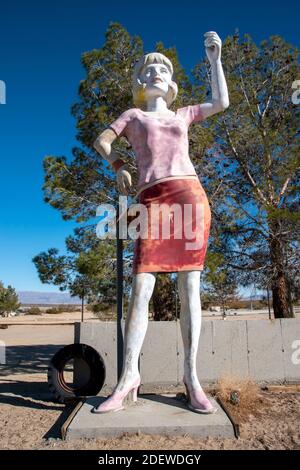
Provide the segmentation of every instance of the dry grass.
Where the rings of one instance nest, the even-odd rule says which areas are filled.
[[[226,375],[221,377],[217,383],[215,391],[215,395],[223,402],[237,423],[239,424],[247,421],[250,416],[258,416],[263,408],[269,404],[263,396],[262,396],[260,388],[257,383],[250,379],[242,379],[242,378],[230,375]]]

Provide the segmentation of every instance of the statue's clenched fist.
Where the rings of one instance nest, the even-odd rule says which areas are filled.
[[[122,166],[117,172],[116,176],[119,192],[125,195],[129,195],[132,185],[132,181],[131,176],[126,166]]]
[[[209,32],[204,33],[205,40],[204,42],[206,53],[210,63],[211,63],[220,59],[221,57],[221,52],[222,42],[220,38],[217,33],[213,31],[209,31]]]

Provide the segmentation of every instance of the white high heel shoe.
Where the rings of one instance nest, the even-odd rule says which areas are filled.
[[[101,414],[102,413],[115,412],[120,411],[124,409],[123,402],[130,401],[136,402],[137,400],[138,390],[141,380],[139,376],[130,386],[130,387],[124,390],[120,391],[114,391],[98,408],[94,407],[91,411],[93,413],[97,413]]]
[[[188,403],[187,404],[188,408],[193,411],[202,414],[213,414],[217,412],[217,408],[214,407],[210,402],[206,396],[202,388],[194,390],[189,391],[188,387],[186,383],[185,378],[183,378],[183,382],[185,386]]]

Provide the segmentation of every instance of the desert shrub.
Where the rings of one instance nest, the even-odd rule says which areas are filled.
[[[63,305],[58,305],[57,308],[58,308],[62,311],[60,312],[76,312],[81,311],[81,307],[77,305],[67,304],[65,305],[61,304]]]
[[[255,302],[254,308],[256,309],[260,309],[267,308],[268,306],[268,301],[265,299],[260,299]]]
[[[87,310],[96,314],[112,309],[112,305],[105,303],[95,303],[93,304],[88,304],[86,308],[87,308]]]
[[[259,414],[260,410],[264,404],[259,385],[251,379],[247,378],[242,378],[231,375],[224,375],[218,380],[215,391],[216,397],[220,399],[234,416],[238,422],[245,422],[250,414],[255,415]]]
[[[59,314],[63,312],[64,312],[64,308],[59,306],[55,307],[53,307],[46,309],[46,313],[51,314]]]
[[[95,303],[93,304],[88,304],[86,307],[87,311],[91,312],[100,320],[104,321],[106,320],[111,321],[115,321],[117,318],[117,314],[116,305],[112,305],[107,303]],[[124,306],[124,312],[126,311]]]
[[[46,313],[52,314],[67,313],[72,312],[76,312],[81,311],[81,307],[68,304],[60,304],[46,309]]]
[[[42,312],[39,307],[30,307],[25,313],[25,315],[42,315]]]
[[[232,309],[240,309],[245,308],[245,302],[242,300],[237,300],[239,299],[235,300],[234,300],[229,303],[229,308]]]

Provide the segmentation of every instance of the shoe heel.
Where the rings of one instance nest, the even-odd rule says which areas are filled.
[[[190,399],[190,396],[188,388],[186,384],[187,383],[184,383],[186,391],[187,400],[189,403]]]
[[[132,391],[132,398],[133,402],[136,402],[137,401],[138,387],[134,387]]]
[[[137,402],[137,399],[138,387],[133,387],[128,393],[125,398],[124,397],[123,403],[129,404],[133,402]]]

